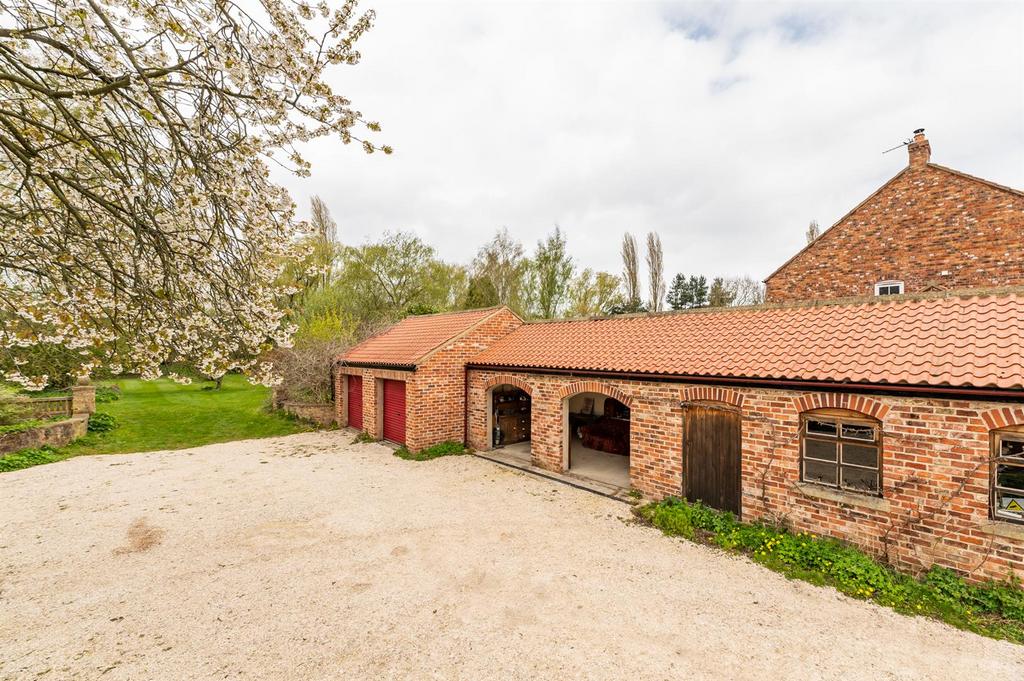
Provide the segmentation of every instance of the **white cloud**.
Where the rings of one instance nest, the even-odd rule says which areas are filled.
[[[621,232],[659,231],[666,249],[666,272],[766,275],[802,246],[804,228],[812,217],[827,227],[906,164],[906,151],[881,152],[926,126],[936,162],[1015,187],[1024,187],[1024,4],[743,4],[395,2],[364,4],[377,10],[376,27],[361,40],[362,64],[337,71],[331,82],[385,129],[376,139],[395,146],[395,156],[369,155],[335,141],[321,141],[305,151],[314,171],[308,180],[279,175],[304,210],[314,192],[326,200],[347,243],[375,238],[388,229],[414,230],[450,260],[466,261],[503,224],[530,247],[559,223],[580,264],[618,272]]]

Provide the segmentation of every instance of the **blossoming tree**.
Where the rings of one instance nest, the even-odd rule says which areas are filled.
[[[268,164],[279,163],[302,175],[310,170],[295,146],[332,134],[367,151],[392,151],[365,138],[379,129],[325,82],[325,74],[332,65],[357,64],[356,40],[371,27],[373,12],[358,13],[355,0],[335,7],[280,0],[13,0],[0,7],[0,376],[31,389],[44,387],[48,377],[31,371],[33,353],[48,346],[74,349],[77,375],[87,376],[100,366],[156,378],[167,361],[187,361],[212,377],[237,367],[261,382],[273,382],[268,366],[257,359],[272,344],[287,344],[291,330],[278,303],[286,293],[278,277],[282,264],[297,254],[305,224],[296,221],[287,191],[269,181]]]

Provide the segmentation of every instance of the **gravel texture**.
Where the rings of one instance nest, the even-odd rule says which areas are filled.
[[[352,433],[340,431],[206,446],[186,451],[83,457],[0,476],[0,679],[199,679],[488,678],[783,679],[1015,679],[1024,675],[1024,649],[843,597],[832,590],[789,581],[744,559],[662,535],[631,522],[627,505],[465,455],[420,463],[399,460],[384,445],[352,443]]]

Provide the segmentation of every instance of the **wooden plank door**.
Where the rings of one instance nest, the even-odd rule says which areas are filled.
[[[398,444],[405,444],[406,438],[406,386],[405,381],[383,380],[383,438]]]
[[[699,501],[716,509],[730,511],[738,515],[741,511],[741,455],[742,435],[741,416],[739,411],[715,405],[689,404],[684,410],[683,460],[684,464],[684,496],[691,501]]]
[[[348,424],[350,428],[363,429],[363,416],[362,393],[363,381],[362,376],[350,375],[347,378],[347,406]]]

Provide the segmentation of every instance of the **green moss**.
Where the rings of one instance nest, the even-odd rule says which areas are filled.
[[[408,460],[419,461],[424,461],[433,459],[444,456],[459,455],[465,454],[471,452],[462,443],[451,441],[446,441],[414,453],[409,450],[404,446],[397,449],[394,454],[400,458]]]
[[[370,443],[378,441],[375,438],[365,431],[360,431],[354,439],[352,444]]]
[[[859,550],[842,542],[760,523],[741,523],[732,514],[675,498],[637,508],[636,514],[668,535],[684,537],[747,555],[756,562],[792,578],[832,587],[854,598],[870,600],[904,613],[929,616],[983,635],[1024,643],[1024,591],[1015,580],[969,585],[958,573],[935,566],[919,579],[897,571]]]

